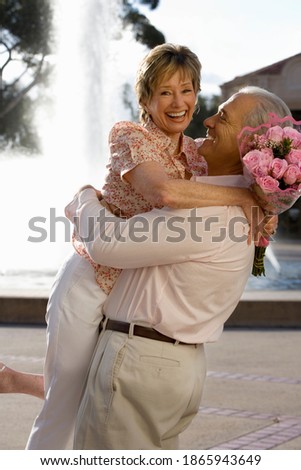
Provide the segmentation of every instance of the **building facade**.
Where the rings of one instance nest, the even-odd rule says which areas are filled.
[[[221,85],[222,101],[227,99],[241,87],[249,85],[258,86],[266,89],[276,94],[286,102],[290,109],[295,119],[301,120],[301,53],[245,75],[236,77],[232,80]]]

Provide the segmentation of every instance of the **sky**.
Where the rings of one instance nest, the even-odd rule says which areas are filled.
[[[152,11],[145,7],[140,8],[156,28],[163,32],[167,41],[182,44],[191,48],[198,56],[202,64],[202,88],[204,94],[220,93],[219,85],[236,77],[256,70],[301,52],[301,0],[254,0],[250,1],[240,0],[160,0],[158,8]]]

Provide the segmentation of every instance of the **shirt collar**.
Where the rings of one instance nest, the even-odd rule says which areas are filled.
[[[148,131],[152,133],[153,138],[155,138],[158,144],[164,149],[168,149],[170,153],[173,153],[173,148],[175,145],[169,137],[162,131],[161,131],[151,119],[149,119],[144,125],[144,126]],[[182,132],[180,139],[180,151],[179,154],[183,152],[186,156],[187,155],[188,145],[188,139],[184,135]]]

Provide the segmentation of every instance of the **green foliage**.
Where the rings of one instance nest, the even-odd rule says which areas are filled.
[[[290,151],[291,149],[292,140],[289,138],[284,138],[282,142],[279,143],[277,142],[272,143],[271,148],[272,148],[274,157],[281,158],[283,159]]]
[[[148,5],[151,8],[149,9],[154,9],[158,6],[159,2],[159,0],[138,0],[139,2],[139,3]]]
[[[3,149],[7,146],[14,147],[21,147],[35,151],[39,151],[39,143],[33,120],[34,108],[38,105],[39,97],[39,90],[46,81],[51,69],[49,65],[45,62],[45,58],[50,52],[52,37],[52,17],[51,0],[0,0],[1,31],[0,36],[0,51],[3,59],[0,68],[0,145]],[[31,89],[35,89],[35,94],[30,93]],[[14,74],[8,73],[13,70]]]
[[[1,26],[5,30],[9,32],[10,38],[13,35],[15,39],[14,44],[14,48],[20,52],[24,52],[28,55],[41,53],[45,55],[49,53],[49,42],[51,34],[52,15],[51,13],[50,0],[1,0],[0,7]]]
[[[21,147],[24,149],[39,151],[39,145],[37,141],[34,126],[32,125],[33,119],[33,103],[29,96],[24,96],[24,98],[18,102],[11,112],[8,113],[1,123],[1,128],[0,145],[5,148],[9,142],[11,147]],[[8,104],[9,100],[4,100],[4,106]]]
[[[146,16],[140,13],[137,8],[134,7],[132,3],[127,0],[123,0],[123,10],[122,14],[123,24],[125,28],[130,27],[132,31],[137,42],[139,42],[145,45],[150,49],[156,46],[165,42],[165,38],[163,34],[152,25],[149,21]],[[139,3],[143,4],[147,4],[152,9],[156,8],[159,3],[159,0],[139,0]]]

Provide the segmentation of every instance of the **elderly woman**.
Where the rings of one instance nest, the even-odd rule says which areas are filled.
[[[109,138],[111,153],[107,176],[102,192],[108,203],[113,204],[127,217],[150,210],[154,207],[189,208],[219,205],[240,205],[248,216],[256,203],[248,189],[220,187],[188,181],[192,175],[199,176],[207,173],[206,161],[199,155],[197,142],[183,134],[192,118],[200,88],[200,77],[201,65],[196,55],[184,46],[164,44],[151,50],[141,63],[137,74],[136,91],[141,113],[141,123],[122,122],[114,125]],[[18,388],[18,374],[6,368],[0,374],[6,375],[6,391],[23,392],[46,398],[43,407],[36,419],[27,445],[27,449],[67,449],[71,444],[74,431],[74,422],[84,382],[99,333],[99,327],[102,317],[102,306],[121,271],[95,264],[86,252],[81,242],[74,239],[75,253],[68,258],[59,271],[50,296],[46,315],[47,325],[47,348],[44,372],[44,378],[31,375],[19,375],[22,388]]]

